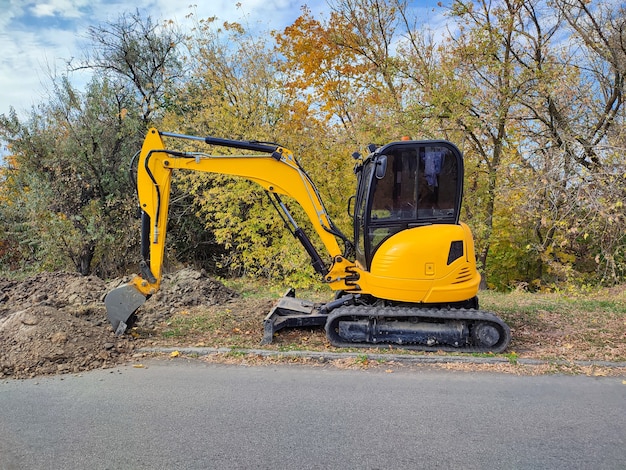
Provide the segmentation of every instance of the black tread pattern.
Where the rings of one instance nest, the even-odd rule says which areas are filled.
[[[494,314],[486,311],[470,309],[445,309],[395,306],[351,305],[336,308],[330,313],[325,327],[328,339],[333,346],[345,348],[364,347],[370,348],[391,346],[395,348],[424,351],[441,351],[463,353],[499,353],[504,351],[509,345],[511,338],[510,327]],[[347,341],[338,334],[338,326],[340,321],[354,321],[373,318],[410,322],[423,321],[445,323],[462,321],[471,329],[479,325],[488,325],[497,329],[500,335],[500,339],[495,345],[488,347],[478,344],[472,344],[471,339],[465,344],[457,346],[453,345],[441,344],[432,345],[408,342],[402,344],[378,342],[376,343]]]

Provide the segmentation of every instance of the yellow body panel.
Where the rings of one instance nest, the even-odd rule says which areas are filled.
[[[470,230],[464,223],[459,225],[431,225],[416,227],[396,233],[383,242],[374,255],[369,273],[359,269],[360,277],[359,284],[363,291],[378,298],[405,302],[422,303],[444,303],[465,301],[477,295],[481,275],[477,272],[473,242]],[[448,255],[451,243],[455,241],[463,241],[463,256],[453,261],[448,266]]]

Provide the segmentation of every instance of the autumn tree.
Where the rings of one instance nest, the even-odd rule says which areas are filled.
[[[438,122],[438,128],[452,139],[461,142],[467,158],[466,211],[477,238],[479,258],[487,274],[496,274],[503,266],[500,262],[526,259],[524,270],[519,273],[518,280],[569,281],[578,275],[574,266],[583,267],[580,259],[593,253],[589,246],[576,242],[595,202],[590,204],[585,186],[598,175],[606,174],[602,161],[613,159],[609,136],[622,111],[623,65],[618,45],[623,25],[618,12],[606,3],[592,9],[588,3],[574,1],[549,4],[542,2],[505,0],[498,2],[453,2],[448,12],[452,34],[440,37],[424,34],[407,10],[399,8],[406,26],[406,40],[397,48],[407,60],[404,69],[406,76],[422,90],[421,101],[415,112],[425,121]],[[602,239],[588,233],[586,239]]]
[[[74,70],[87,69],[106,76],[120,84],[133,90],[142,112],[142,121],[147,124],[154,120],[164,107],[168,90],[172,83],[183,76],[184,71],[180,59],[178,48],[183,39],[183,35],[172,20],[160,23],[136,10],[135,12],[123,12],[116,20],[90,26],[87,32],[87,45],[82,59],[70,61],[70,67]]]
[[[301,16],[293,23],[280,32],[274,33],[279,53],[285,57],[282,72],[286,81],[286,91],[302,111],[331,126],[336,123],[344,133],[354,133],[354,121],[355,105],[362,91],[358,79],[365,71],[355,63],[355,57],[353,52],[340,48],[328,26],[312,17],[310,10],[304,8]]]
[[[377,0],[341,0],[330,3],[331,9],[330,17],[326,20],[319,20],[312,17],[310,11],[305,8],[302,14],[294,23],[275,35],[279,51],[286,57],[285,68],[288,75],[288,89],[300,96],[306,97],[307,108],[319,110],[329,124],[337,123],[338,139],[349,139],[352,145],[365,145],[372,142],[384,142],[411,133],[415,130],[406,118],[406,82],[399,77],[398,59],[394,52],[399,37],[401,24],[399,10],[406,7],[406,2],[384,2]]]
[[[217,18],[197,19],[195,27],[187,39],[189,78],[178,91],[163,126],[183,132],[198,135],[210,135],[231,139],[276,142],[289,148],[290,141],[285,123],[288,106],[277,69],[278,58],[263,36],[253,35],[239,23],[219,23]],[[254,183],[217,174],[180,173],[176,175],[176,186],[192,198],[187,208],[203,222],[203,247],[213,252],[209,256],[230,274],[275,277],[287,273],[303,272],[300,268],[306,264],[306,259],[285,230],[283,222],[276,214],[262,188]],[[214,154],[233,153],[229,149],[200,146],[196,150]]]
[[[625,57],[621,39],[624,35],[623,7],[617,8],[603,2],[592,6],[588,2],[564,1],[555,3],[551,10],[541,3],[525,2],[527,48],[516,55],[516,62],[534,86],[519,99],[525,118],[521,123],[523,163],[532,171],[526,182],[527,199],[524,207],[535,234],[529,241],[529,255],[535,254],[539,262],[536,278],[556,282],[586,279],[598,269],[604,282],[617,282],[619,272],[617,258],[623,259],[624,238],[608,234],[625,226],[621,203],[623,196],[621,179],[615,175],[623,174],[623,166],[612,138],[623,119]]]
[[[21,223],[15,226],[24,231],[23,244],[31,247],[29,257],[46,269],[65,268],[69,262],[82,274],[94,272],[103,275],[115,273],[129,262],[128,250],[134,254],[138,236],[138,221],[131,216],[136,210],[135,192],[128,177],[128,167],[131,157],[139,148],[148,124],[154,122],[162,112],[172,80],[182,75],[176,49],[181,38],[173,23],[158,24],[137,12],[120,14],[119,20],[89,27],[83,60],[69,62],[70,71],[81,69],[92,72],[92,79],[83,92],[71,84],[69,76],[52,77],[48,101],[33,109],[29,119],[21,120],[14,114],[2,117],[2,137],[10,143],[12,156],[15,162],[15,178],[11,180],[22,207]]]
[[[329,29],[332,39],[341,50],[354,56],[363,76],[363,87],[366,91],[363,107],[356,106],[365,116],[368,112],[376,114],[378,124],[387,135],[385,137],[402,134],[412,130],[407,127],[404,117],[405,100],[403,101],[406,83],[399,74],[400,59],[395,52],[395,47],[402,31],[401,12],[407,9],[408,4],[406,0],[391,2],[376,0],[337,0],[330,3],[332,11]],[[361,81],[359,76],[352,79]]]
[[[3,158],[3,162],[0,166],[0,271],[7,269],[11,271],[17,271],[23,267],[22,261],[29,256],[22,253],[22,249],[28,250],[28,247],[20,246],[20,234],[17,228],[22,222],[23,218],[19,206],[19,197],[20,193],[17,189],[15,179],[17,175],[17,164],[14,155],[7,154]]]
[[[131,243],[128,236],[133,206],[133,194],[127,174],[128,159],[137,144],[137,134],[140,123],[138,110],[133,109],[134,99],[105,80],[93,79],[84,92],[77,91],[65,76],[56,80],[48,103],[33,109],[28,119],[20,120],[14,113],[0,118],[0,133],[10,145],[12,168],[12,174],[2,191],[9,191],[14,203],[3,208],[2,213],[16,222],[12,230],[19,234],[24,260],[44,269],[74,269],[84,275],[94,272],[105,275],[115,272],[117,266],[127,258]]]

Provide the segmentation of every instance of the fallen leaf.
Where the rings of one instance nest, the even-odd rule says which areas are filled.
[[[174,358],[179,356],[180,355],[179,351],[175,350],[177,351],[173,351],[170,353],[170,357]]]

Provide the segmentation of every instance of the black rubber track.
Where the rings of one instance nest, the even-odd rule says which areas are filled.
[[[499,353],[504,351],[509,345],[511,339],[510,328],[498,317],[492,313],[480,310],[466,309],[443,309],[396,306],[392,307],[386,306],[353,305],[336,308],[330,313],[325,326],[328,339],[333,346],[345,348],[362,347],[370,348],[390,346],[394,348],[424,351],[441,351],[463,353]],[[423,344],[408,341],[399,344],[378,339],[374,342],[355,342],[344,339],[339,334],[339,322],[348,321],[368,320],[373,318],[380,320],[406,321],[412,323],[421,321],[447,324],[445,323],[462,322],[467,326],[470,333],[465,344],[456,345],[444,344]],[[497,342],[489,347],[473,344],[471,332],[478,325],[488,325],[496,329],[500,336]]]

